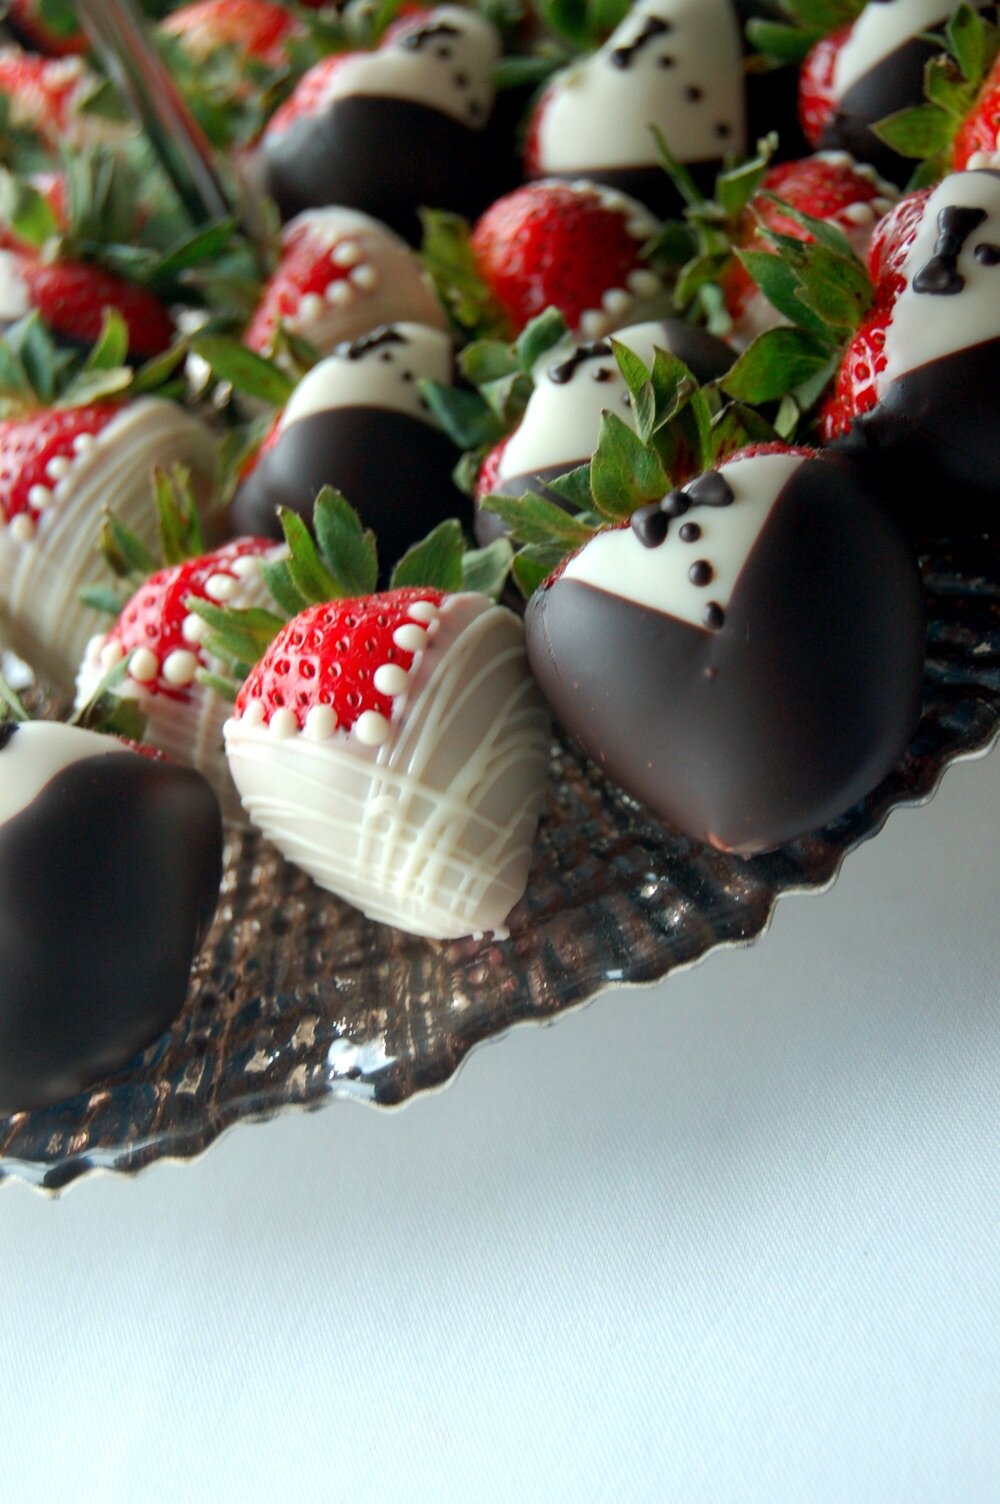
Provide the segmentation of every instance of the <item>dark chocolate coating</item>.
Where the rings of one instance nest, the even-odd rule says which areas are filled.
[[[655,215],[662,219],[679,217],[686,204],[670,177],[657,162],[629,168],[605,168],[598,165],[562,172],[545,169],[534,175],[538,179],[554,179],[572,182],[587,180],[623,193],[643,204]],[[713,198],[716,178],[723,165],[721,157],[712,161],[683,164],[699,189],[707,198]]]
[[[834,444],[866,468],[911,536],[923,538],[981,535],[995,530],[1000,516],[1000,432],[995,395],[1000,381],[1000,339],[994,339],[927,363],[894,380],[876,406],[856,419],[848,435]]]
[[[833,458],[804,462],[785,487],[741,574],[719,630],[707,631],[564,576],[534,595],[526,615],[528,656],[534,675],[559,720],[603,769],[662,818],[691,836],[742,854],[768,850],[822,826],[877,786],[904,750],[918,719],[924,648],[923,598],[916,566],[900,531],[847,461]]]
[[[264,185],[276,200],[285,221],[307,208],[338,205],[356,208],[392,227],[412,244],[419,245],[422,233],[417,211],[421,207],[449,210],[473,218],[495,198],[497,146],[488,126],[477,130],[442,112],[413,102],[386,97],[357,95],[337,100],[322,114],[297,120],[279,136],[264,139],[261,150]]]
[[[192,961],[215,914],[222,868],[222,825],[218,801],[205,779],[195,771],[124,752],[80,760],[51,779],[29,806],[0,827],[0,1113],[60,1102],[118,1068],[164,1031],[185,1004]]]
[[[442,431],[408,414],[389,409],[361,406],[332,408],[292,422],[238,488],[229,511],[233,535],[283,536],[276,508],[289,507],[310,523],[316,495],[325,484],[341,490],[366,525],[376,531],[383,570],[388,572],[405,551],[439,523],[453,516],[470,523],[470,501],[451,481],[458,455],[453,444]]]
[[[856,81],[843,95],[836,113],[823,130],[818,150],[847,150],[858,162],[869,164],[891,182],[903,187],[909,181],[917,164],[914,159],[901,156],[878,138],[870,128],[894,112],[922,104],[924,100],[924,71],[927,61],[941,49],[915,37],[895,50]]]

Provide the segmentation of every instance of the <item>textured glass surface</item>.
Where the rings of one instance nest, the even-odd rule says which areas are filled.
[[[132,1172],[160,1157],[195,1155],[232,1123],[348,1095],[387,1106],[449,1079],[472,1046],[522,1021],[546,1019],[616,984],[653,981],[725,944],[746,943],[761,933],[780,894],[829,886],[846,852],[877,831],[893,806],[926,800],[949,762],[987,750],[1000,728],[1000,548],[979,546],[931,555],[923,561],[930,608],[923,719],[904,761],[872,795],[823,832],[749,861],[710,850],[663,827],[561,741],[553,746],[550,788],[526,898],[513,917],[509,941],[431,943],[375,924],[316,887],[255,836],[240,837],[230,844],[218,921],[195,970],[187,1005],[171,1031],[118,1075],[59,1107],[0,1119],[0,1179],[9,1173],[54,1189],[94,1167]]]

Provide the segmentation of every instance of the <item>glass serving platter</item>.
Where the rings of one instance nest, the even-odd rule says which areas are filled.
[[[230,838],[218,918],[195,969],[186,1006],[171,1030],[121,1072],[58,1107],[0,1118],[0,1173],[55,1191],[93,1168],[133,1173],[161,1157],[194,1157],[232,1124],[348,1097],[387,1107],[449,1080],[471,1048],[521,1022],[547,1020],[613,986],[653,982],[725,945],[747,944],[766,928],[776,900],[784,893],[822,889],[832,882],[846,853],[879,830],[892,808],[926,801],[950,762],[987,752],[1000,733],[1000,543],[981,543],[929,552],[922,560],[929,611],[923,714],[918,731],[901,764],[877,790],[825,830],[772,853],[746,860],[706,848],[657,822],[562,739],[553,743],[548,796],[526,897],[512,916],[510,939],[432,943],[376,924],[315,886],[256,834]]]

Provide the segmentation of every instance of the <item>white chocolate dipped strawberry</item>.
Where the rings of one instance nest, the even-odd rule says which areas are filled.
[[[288,858],[374,919],[438,940],[485,932],[504,933],[507,916],[524,891],[545,779],[548,739],[546,718],[526,665],[519,619],[484,596],[408,587],[310,608],[287,626],[246,681],[224,733],[230,767],[250,817]]]

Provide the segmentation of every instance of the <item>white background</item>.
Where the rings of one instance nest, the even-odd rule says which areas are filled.
[[[929,809],[895,813],[885,831],[851,858],[830,894],[784,899],[768,936],[653,989],[611,994],[547,1030],[524,1029],[475,1054],[450,1088],[389,1115],[347,1103],[236,1130],[193,1165],[158,1165],[134,1181],[88,1178],[53,1202],[18,1184],[0,1192],[0,1500],[49,1504],[295,1501],[648,1501],[652,1504],[979,1504],[1000,1499],[1000,886],[1000,755],[952,770]]]

